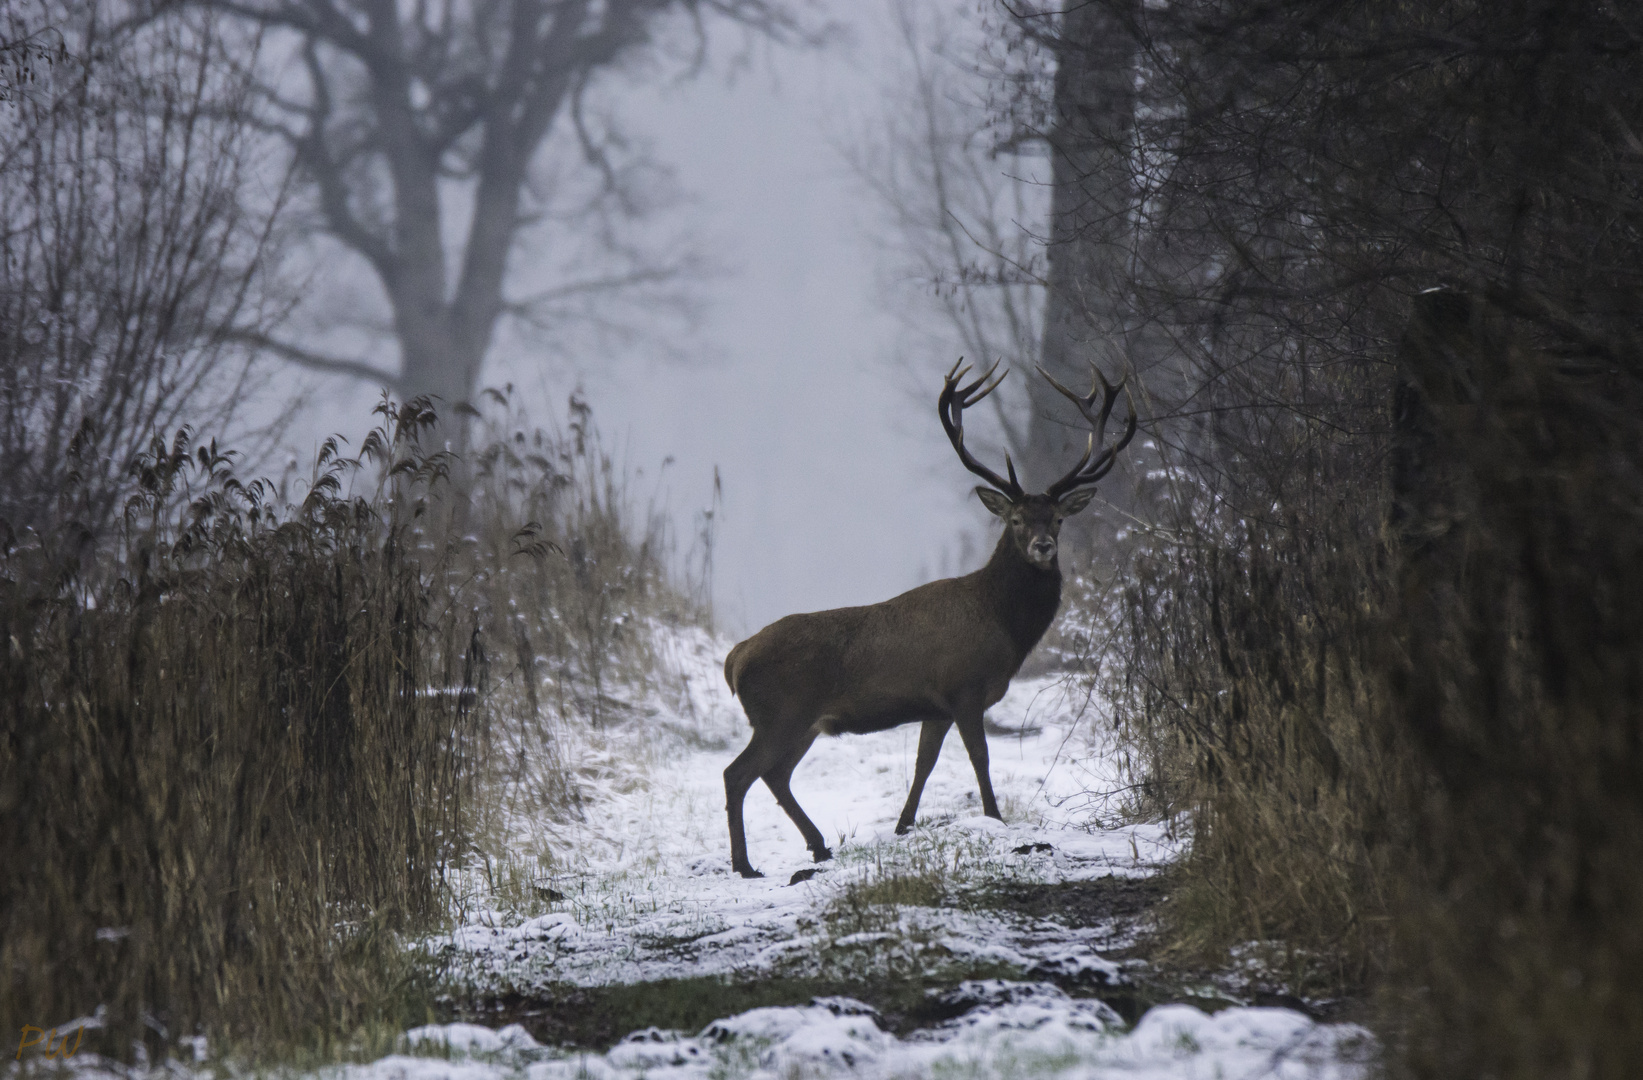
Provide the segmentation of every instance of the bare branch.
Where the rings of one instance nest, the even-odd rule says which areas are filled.
[[[676,265],[661,267],[645,267],[626,273],[606,275],[571,282],[535,293],[527,297],[504,301],[504,312],[515,316],[528,318],[532,310],[546,304],[579,296],[586,296],[622,290],[641,285],[660,284],[678,280],[686,267]]]
[[[328,0],[287,0],[271,5],[261,5],[235,0],[203,0],[203,6],[265,26],[294,30],[310,37],[321,39],[355,56],[373,70],[382,70],[392,65],[392,57],[386,55]],[[194,6],[189,0],[174,0],[170,7]]]
[[[362,361],[321,354],[272,337],[260,331],[241,328],[226,331],[224,339],[269,353],[282,359],[325,374],[344,375],[396,390],[399,388],[400,376],[383,370]]]
[[[304,43],[303,60],[309,75],[313,98],[309,113],[309,129],[296,143],[298,160],[313,177],[320,196],[321,207],[331,231],[343,242],[370,261],[387,284],[398,277],[398,266],[392,251],[384,240],[369,231],[350,209],[348,185],[343,175],[342,164],[331,156],[325,141],[325,129],[333,110],[328,77],[318,57],[315,39],[309,38]]]

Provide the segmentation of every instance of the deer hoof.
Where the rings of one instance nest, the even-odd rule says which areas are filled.
[[[913,825],[909,822],[905,823],[898,823],[895,830],[895,834],[899,836],[908,833]]]
[[[812,850],[813,857],[813,861],[818,863],[831,860],[833,854],[830,848],[824,847]]]
[[[760,878],[766,876],[749,866],[747,867],[739,867],[735,868],[742,877],[747,879]]]

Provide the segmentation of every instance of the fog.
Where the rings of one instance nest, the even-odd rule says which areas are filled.
[[[899,281],[884,244],[885,216],[848,164],[847,152],[884,111],[898,106],[888,90],[905,55],[888,4],[832,5],[826,13],[844,29],[839,41],[812,51],[716,37],[707,69],[691,80],[633,79],[611,96],[626,129],[651,142],[654,159],[671,169],[682,203],[659,224],[688,227],[717,271],[696,285],[699,319],[694,329],[661,341],[643,334],[631,343],[561,361],[503,334],[487,363],[489,385],[513,384],[534,421],[562,417],[568,394],[581,388],[605,439],[635,476],[635,493],[670,508],[681,547],[689,544],[696,514],[711,504],[716,469],[724,500],[716,521],[713,591],[717,618],[731,632],[750,631],[786,613],[878,601],[935,576],[972,568],[989,521],[941,431],[933,405],[949,356],[931,342],[943,333],[933,313],[921,331],[916,284]],[[361,430],[378,389],[286,370],[279,379],[308,388],[317,403],[293,430],[291,445],[303,457],[325,432]]]
[[[0,804],[0,924],[0,1011],[20,1025],[19,1077],[88,1048],[75,1073],[145,1080],[264,1071],[366,1080],[832,1075],[1214,1075],[1632,1078],[1643,1051],[1643,63],[1643,7],[1598,0],[1341,4],[1332,0],[869,0],[4,0],[0,14]],[[974,413],[956,457],[933,407],[958,354],[1016,375],[944,400],[946,421]],[[878,602],[992,552],[990,571],[867,618],[797,613]],[[795,621],[739,652],[728,644],[791,612]],[[381,385],[439,410],[378,408]]]

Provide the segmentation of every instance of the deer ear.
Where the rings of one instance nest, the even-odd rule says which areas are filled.
[[[1069,493],[1057,503],[1058,511],[1065,516],[1071,516],[1083,510],[1093,498],[1096,492],[1095,488],[1086,488]]]
[[[978,496],[989,511],[996,516],[1003,517],[1007,515],[1012,505],[1010,498],[1006,495],[992,488],[984,486],[977,486],[975,490]]]

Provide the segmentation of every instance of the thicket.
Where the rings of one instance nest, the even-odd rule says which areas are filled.
[[[366,1052],[428,1014],[436,988],[405,942],[451,916],[462,868],[501,854],[502,810],[574,814],[576,794],[555,753],[559,722],[603,722],[655,673],[647,620],[697,621],[703,610],[669,585],[667,532],[657,514],[636,525],[626,477],[601,450],[586,407],[575,408],[567,435],[531,430],[495,410],[473,462],[422,447],[436,419],[426,402],[385,403],[355,459],[325,443],[311,477],[245,481],[215,444],[156,440],[128,467],[118,528],[101,537],[74,518],[72,489],[54,528],[8,532],[0,563],[0,817],[0,858],[16,870],[1,881],[0,1017],[14,1029],[99,1017],[85,1046],[121,1058],[140,1050],[154,1061],[199,1034],[219,1053]]]
[[[1400,545],[1387,670],[1391,721],[1420,768],[1399,902],[1394,1016],[1408,1027],[1403,1063],[1418,1075],[1627,1076],[1643,1054],[1643,672],[1643,370],[1633,355],[1570,357],[1525,345],[1522,323],[1479,301],[1436,293],[1422,298],[1399,356],[1410,378],[1399,403],[1400,451],[1419,466],[1393,469],[1394,526]]]
[[[134,459],[118,533],[102,541],[70,517],[48,532],[10,533],[0,563],[0,629],[5,639],[0,710],[0,856],[11,869],[0,886],[3,1015],[13,1028],[103,1013],[98,1050],[124,1057],[137,1039],[159,1056],[178,1039],[206,1033],[219,1044],[352,1031],[402,1004],[384,978],[381,935],[423,924],[441,914],[441,869],[463,854],[485,737],[482,644],[471,612],[447,595],[448,553],[428,546],[416,526],[446,460],[420,451],[415,437],[433,414],[413,404],[389,414],[362,446],[386,478],[374,497],[344,495],[349,463],[326,446],[300,503],[285,505],[278,485],[236,478],[230,457],[181,433]]]
[[[75,492],[74,517],[99,533],[120,514],[124,468],[155,433],[188,424],[218,432],[233,429],[263,378],[236,336],[264,326],[279,315],[264,286],[279,248],[275,227],[284,192],[263,180],[249,113],[251,88],[240,64],[255,61],[258,43],[202,17],[116,32],[125,13],[111,6],[58,0],[21,0],[0,12],[0,360],[0,515],[19,531],[59,516],[62,493]],[[267,445],[247,432],[241,448]]]
[[[436,416],[425,400],[379,407],[380,422],[351,457],[344,439],[326,442],[310,475],[249,480],[236,456],[182,427],[229,431],[266,370],[250,348],[282,315],[264,284],[278,245],[284,190],[264,186],[253,110],[259,36],[207,11],[175,9],[159,20],[114,5],[35,0],[0,14],[0,694],[0,1028],[54,1027],[91,1017],[83,1049],[156,1061],[201,1034],[217,1057],[363,1052],[426,1016],[434,990],[405,943],[464,904],[468,867],[508,855],[519,816],[577,814],[578,790],[557,756],[559,723],[608,723],[653,686],[653,623],[704,621],[712,516],[705,516],[697,575],[679,566],[664,516],[635,502],[632,475],[611,460],[579,398],[563,431],[533,429],[499,392],[462,417],[467,459],[431,449]],[[284,417],[240,436],[255,461]]]
[[[1090,262],[1086,327],[1125,326],[1157,458],[1129,503],[1121,564],[1091,565],[1112,605],[1084,616],[1084,638],[1111,642],[1104,678],[1136,770],[1136,807],[1180,817],[1194,841],[1171,904],[1170,935],[1184,951],[1216,955],[1247,941],[1274,942],[1292,986],[1323,994],[1377,987],[1393,1069],[1421,1076],[1627,1076],[1640,1053],[1643,764],[1643,561],[1639,560],[1643,415],[1643,202],[1638,185],[1643,30],[1630,10],[1598,3],[1184,3],[1161,6],[1106,0],[1058,16],[1024,14],[1018,32],[1057,55],[1057,80],[1019,81],[1020,117],[1052,116],[1044,135],[1069,190],[1121,168],[1128,199],[1089,199],[1055,233],[1065,263]],[[1126,87],[1113,122],[1111,87]]]

